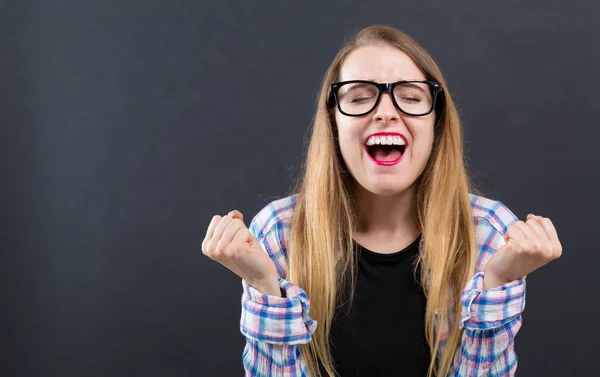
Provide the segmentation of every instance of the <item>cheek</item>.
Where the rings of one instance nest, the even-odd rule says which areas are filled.
[[[339,120],[336,116],[339,144],[342,155],[345,160],[355,158],[359,155],[360,150],[362,147],[361,141],[360,126],[344,119]]]
[[[434,138],[433,124],[425,123],[427,124],[418,124],[413,127],[410,127],[413,138],[415,149],[415,153],[419,155],[423,155],[426,157],[428,157],[432,150]]]

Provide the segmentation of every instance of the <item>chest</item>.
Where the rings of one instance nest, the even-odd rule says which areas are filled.
[[[387,254],[382,254],[359,248],[357,259],[357,279],[353,299],[350,306],[338,307],[334,316],[331,333],[332,356],[339,367],[342,376],[359,374],[380,375],[386,371],[398,370],[399,365],[405,371],[412,371],[419,375],[429,364],[429,349],[424,337],[425,296],[415,276],[415,262],[418,252],[418,242],[413,242],[406,249]]]

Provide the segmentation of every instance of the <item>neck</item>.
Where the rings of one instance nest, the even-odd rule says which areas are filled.
[[[417,237],[419,233],[417,222],[417,214],[415,202],[416,193],[414,187],[412,186],[400,193],[389,196],[384,196],[373,194],[358,185],[358,193],[359,210],[361,222],[358,231],[359,234],[367,234],[393,238]]]

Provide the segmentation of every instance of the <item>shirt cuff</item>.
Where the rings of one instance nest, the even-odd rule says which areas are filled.
[[[287,304],[286,299],[297,297],[301,299],[306,298],[306,294],[303,289],[296,286],[282,278],[278,276],[278,281],[281,291],[282,297],[274,296],[262,293],[250,285],[248,284],[244,284],[245,290],[250,300],[256,303],[275,307]]]
[[[308,343],[317,326],[317,322],[309,317],[310,303],[304,290],[280,277],[278,282],[286,297],[280,297],[264,294],[244,282],[244,293],[242,300],[241,333],[246,336],[264,342],[278,344],[295,344]]]
[[[470,329],[489,329],[498,327],[503,325],[510,321],[513,317],[522,313],[525,307],[525,278],[521,278],[496,288],[483,290],[484,272],[480,271],[473,276],[466,289],[462,292],[461,299],[462,306],[461,315],[460,328],[466,327]]]

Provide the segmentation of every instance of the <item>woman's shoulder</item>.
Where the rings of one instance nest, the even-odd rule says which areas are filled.
[[[270,243],[276,240],[281,243],[280,247],[285,247],[286,242],[297,199],[297,194],[296,194],[273,200],[266,204],[253,218],[249,226],[249,230],[259,242],[263,242],[271,234]],[[472,212],[476,226],[476,232],[487,229],[491,226],[498,232],[504,236],[509,226],[519,220],[514,214],[503,202],[478,194],[470,193],[469,195]]]
[[[486,223],[490,225],[502,234],[505,234],[509,226],[519,220],[510,209],[505,204],[500,201],[472,193],[469,194],[472,211],[476,225],[482,223]]]
[[[249,225],[249,229],[258,241],[261,242],[271,233],[276,232],[275,236],[280,239],[280,241],[285,242],[287,232],[289,231],[294,210],[297,198],[297,194],[273,200],[264,206],[254,217]]]

